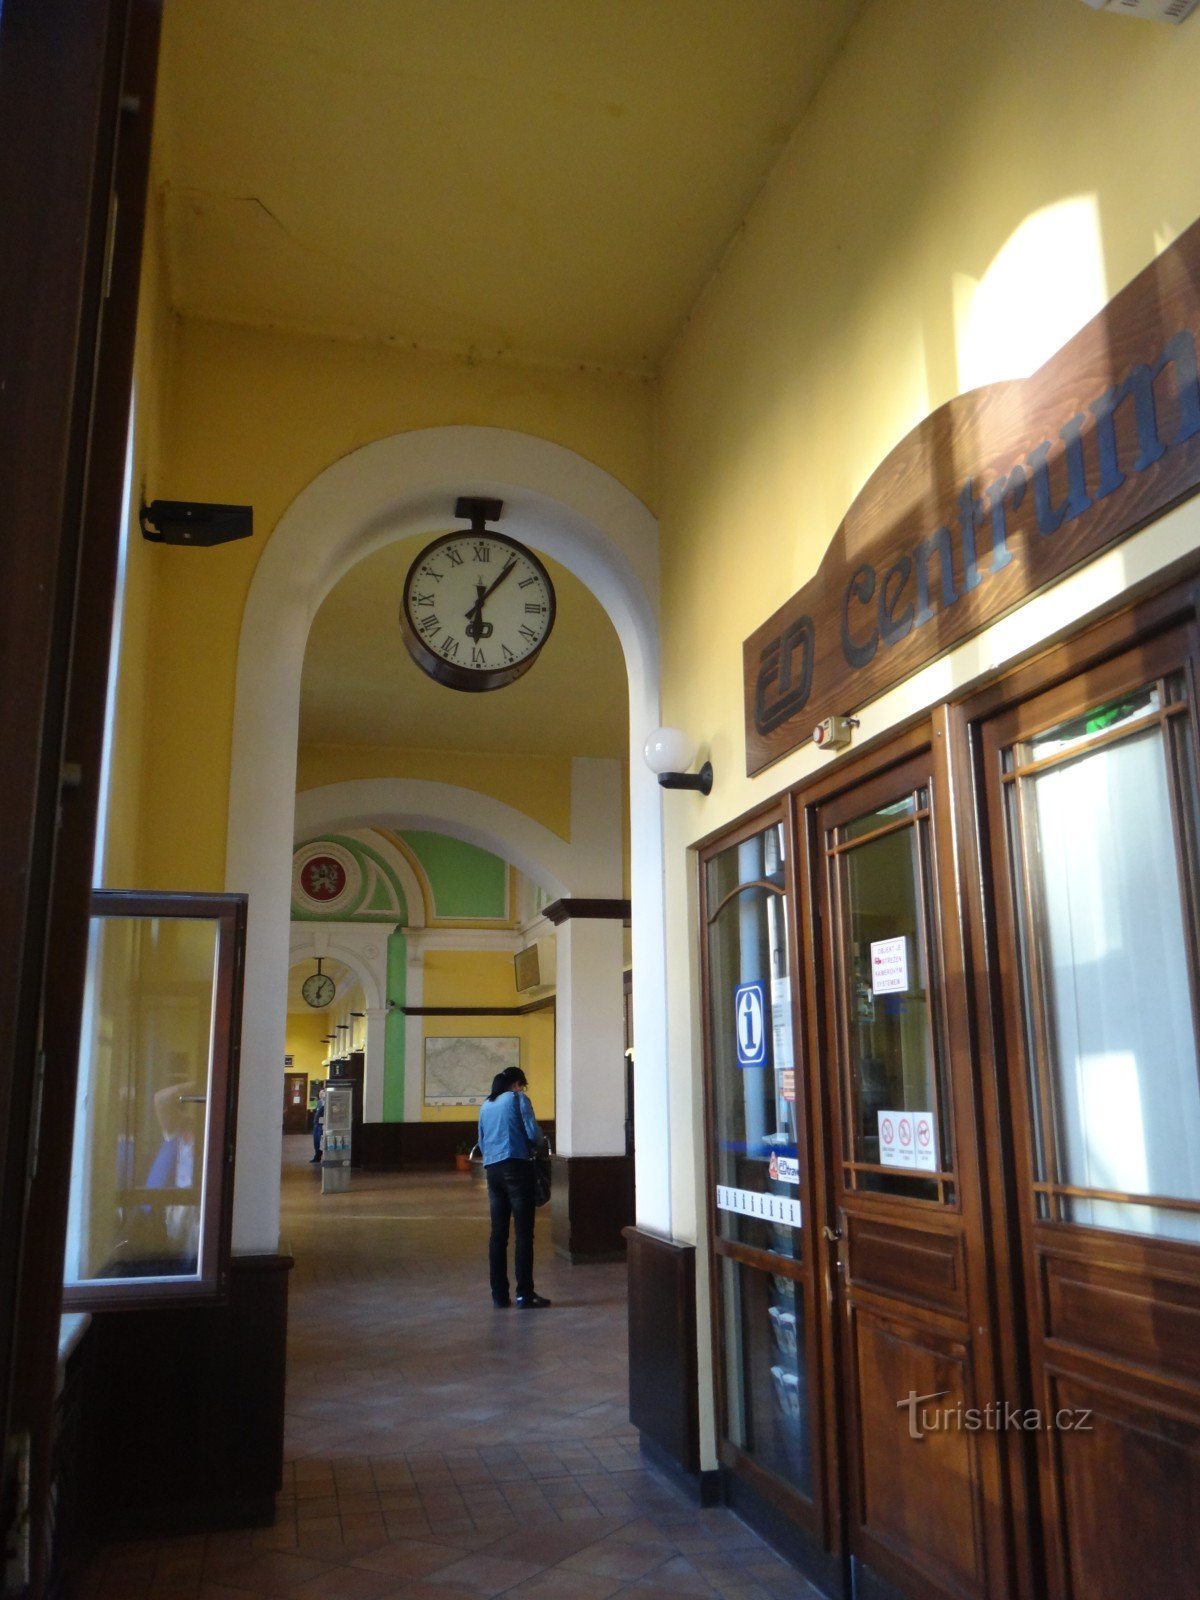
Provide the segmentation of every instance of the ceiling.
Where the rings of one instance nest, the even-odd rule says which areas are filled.
[[[155,173],[163,191],[171,298],[183,314],[470,354],[578,363],[643,374],[654,370],[712,273],[813,93],[863,0],[304,0],[172,0],[165,10]]]
[[[556,589],[557,615],[554,628],[539,657],[524,677],[500,690],[475,695],[438,686],[415,665],[403,642],[397,617],[406,572],[427,539],[409,539],[385,547],[350,569],[324,600],[311,627],[302,677],[300,729],[301,743],[368,744],[426,749],[620,758],[628,751],[627,681],[621,648],[611,621],[590,591],[569,570],[543,557]],[[588,663],[585,678],[577,670],[580,661]]]

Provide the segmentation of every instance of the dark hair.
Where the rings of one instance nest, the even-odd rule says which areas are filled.
[[[508,1067],[494,1077],[488,1097],[488,1101],[495,1101],[499,1095],[510,1090],[515,1084],[525,1084],[527,1080],[522,1070],[517,1067]]]

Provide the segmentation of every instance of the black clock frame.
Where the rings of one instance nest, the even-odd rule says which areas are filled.
[[[507,686],[525,674],[538,658],[552,632],[556,618],[556,596],[553,582],[544,564],[536,554],[516,539],[495,529],[479,527],[457,530],[439,537],[423,548],[411,564],[404,583],[400,608],[400,622],[403,639],[411,657],[428,676],[444,686],[470,693],[486,692]],[[474,535],[501,544],[526,561],[539,573],[545,585],[549,606],[549,618],[541,641],[531,653],[519,661],[501,668],[480,669],[447,660],[429,646],[413,625],[409,611],[409,595],[420,567],[445,545],[461,541]]]
[[[316,957],[316,971],[305,978],[301,986],[301,996],[312,1009],[320,1009],[326,1006],[336,996],[336,985],[330,977],[322,971],[322,957]],[[319,983],[322,979],[334,986],[332,992],[327,999],[315,1000],[310,998],[308,992],[309,986],[315,982]]]

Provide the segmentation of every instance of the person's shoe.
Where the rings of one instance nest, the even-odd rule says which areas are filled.
[[[493,1304],[494,1308],[499,1309],[509,1308],[512,1304],[511,1299],[507,1297],[503,1298],[497,1298],[493,1297]]]
[[[320,1155],[315,1155],[311,1159],[309,1164],[316,1164],[320,1163],[321,1159]]]
[[[516,1301],[518,1307],[524,1309],[534,1309],[550,1307],[552,1301],[538,1294],[533,1294],[524,1296],[518,1295]]]

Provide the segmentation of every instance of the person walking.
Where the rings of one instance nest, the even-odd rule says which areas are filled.
[[[532,1157],[542,1135],[527,1095],[527,1081],[521,1069],[512,1067],[495,1076],[488,1099],[480,1108],[479,1139],[487,1181],[491,1227],[489,1242],[489,1271],[493,1305],[500,1309],[511,1305],[507,1262],[510,1217],[515,1237],[515,1275],[517,1308],[525,1309],[547,1308],[552,1302],[536,1293],[533,1280],[533,1252],[535,1167]]]
[[[318,1090],[318,1102],[314,1112],[313,1126],[312,1130],[314,1149],[314,1153],[310,1164],[320,1163],[322,1159],[322,1140],[324,1128],[326,1091],[323,1087]]]

